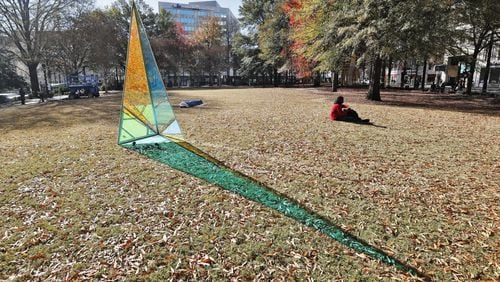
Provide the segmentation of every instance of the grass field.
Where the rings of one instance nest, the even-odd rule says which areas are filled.
[[[154,280],[313,280],[317,281],[362,280],[416,280],[391,267],[354,252],[333,240],[280,214],[122,148],[116,145],[120,98],[117,93],[95,98],[0,109],[0,164],[0,280]],[[487,99],[432,94],[387,92],[382,94],[383,102],[365,102],[362,91],[343,91],[346,101],[364,117],[370,118],[378,126],[370,126],[328,121],[328,115],[335,96],[320,89],[261,89],[178,90],[170,93],[174,104],[186,99],[203,99],[206,105],[190,109],[175,109],[186,138],[193,144],[235,169],[251,176],[324,216],[348,231],[438,280],[500,280],[500,207],[500,106]]]

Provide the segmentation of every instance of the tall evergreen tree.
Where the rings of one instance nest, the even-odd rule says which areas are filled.
[[[288,19],[282,8],[285,0],[244,0],[240,9],[240,13],[242,16],[241,21],[244,27],[249,31],[250,35],[247,39],[255,39],[254,45],[258,46],[259,51],[258,55],[260,59],[264,61],[265,65],[269,67],[268,72],[269,77],[272,77],[275,85],[279,85],[279,79],[278,70],[285,64],[288,51],[287,47],[289,46],[288,37]],[[243,58],[241,62],[250,61]]]

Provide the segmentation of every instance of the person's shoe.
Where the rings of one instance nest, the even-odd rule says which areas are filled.
[[[364,123],[369,123],[370,121],[370,119],[362,119],[361,121]]]

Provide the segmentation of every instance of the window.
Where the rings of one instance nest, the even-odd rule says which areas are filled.
[[[189,15],[193,16],[195,15],[195,11],[191,10],[183,9],[184,10],[180,10],[180,14],[185,15]]]

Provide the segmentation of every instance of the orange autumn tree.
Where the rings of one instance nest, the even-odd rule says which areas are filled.
[[[307,28],[307,24],[305,24],[308,17],[304,17],[304,13],[300,13],[304,6],[304,0],[288,0],[283,3],[282,9],[288,17],[290,29],[289,38],[291,43],[289,48],[291,65],[295,72],[297,77],[301,79],[313,77],[313,69],[316,61],[305,55],[306,47],[306,41],[304,37],[304,34]]]
[[[287,0],[283,7],[290,19],[289,25],[291,29],[290,36],[293,43],[291,49],[293,53],[293,65],[297,69],[299,77],[312,77],[314,73],[318,74],[323,71],[332,71],[338,79],[338,72],[344,63],[346,56],[338,48],[334,48],[337,38],[335,30],[331,29],[327,23],[335,16],[335,1],[331,0],[326,1],[322,0]],[[336,82],[332,80],[332,87],[336,90]]]

